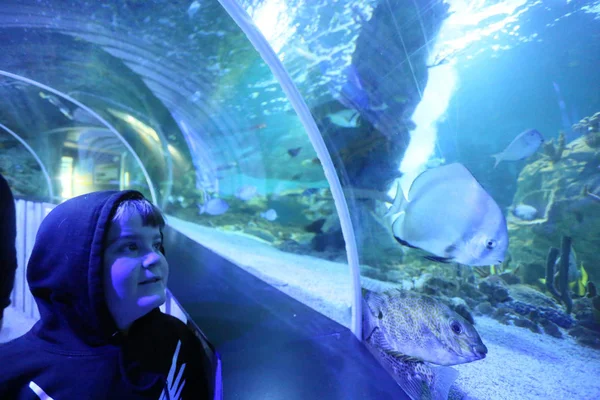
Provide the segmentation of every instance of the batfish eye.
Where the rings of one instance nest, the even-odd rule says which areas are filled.
[[[450,326],[453,332],[458,335],[462,333],[462,328],[461,324],[457,321],[453,320],[452,322],[451,320]]]
[[[496,240],[490,239],[486,241],[486,246],[488,249],[492,249],[495,248],[497,243]]]

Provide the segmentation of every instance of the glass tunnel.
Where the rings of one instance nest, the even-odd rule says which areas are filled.
[[[0,338],[4,343],[28,331],[39,316],[25,280],[27,259],[41,219],[55,206],[73,197],[101,190],[138,190],[166,214],[165,248],[170,267],[169,302],[162,310],[179,316],[204,335],[220,355],[223,399],[600,399],[600,353],[600,257],[600,1],[466,0],[307,0],[86,1],[5,0],[0,3],[0,168],[17,202],[17,250],[20,262]]]

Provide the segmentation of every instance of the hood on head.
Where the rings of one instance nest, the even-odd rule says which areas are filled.
[[[106,305],[103,283],[103,244],[109,221],[118,205],[125,199],[143,198],[142,194],[136,191],[101,191],[83,195],[70,199],[54,208],[42,222],[37,234],[35,244],[27,266],[27,278],[30,289],[38,305],[42,320],[34,328],[36,334],[52,342],[67,343],[71,346],[98,346],[107,343],[118,329]]]

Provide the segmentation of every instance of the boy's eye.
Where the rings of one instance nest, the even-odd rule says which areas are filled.
[[[160,250],[162,246],[162,242],[157,242],[153,244],[154,249],[158,251],[160,251]]]
[[[138,247],[136,243],[129,243],[123,246],[124,250],[131,251],[135,251],[139,248]]]

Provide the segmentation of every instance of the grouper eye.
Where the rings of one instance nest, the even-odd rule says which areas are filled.
[[[495,248],[497,244],[496,240],[492,239],[488,239],[486,243],[486,248],[491,250],[491,249]]]
[[[457,321],[453,320],[455,321],[451,321],[450,326],[453,332],[458,335],[462,333],[462,328],[461,324]]]

